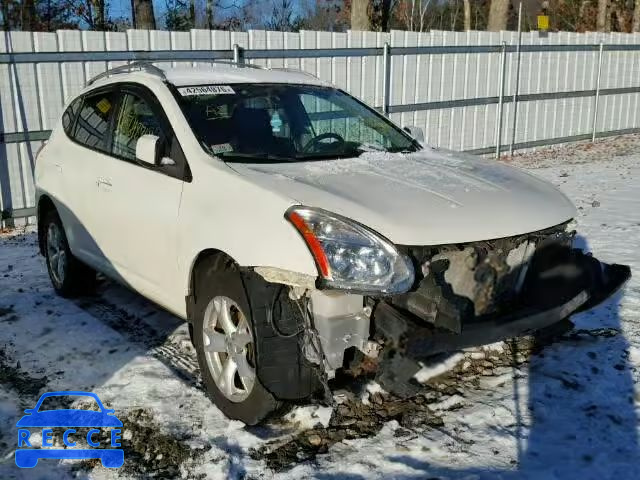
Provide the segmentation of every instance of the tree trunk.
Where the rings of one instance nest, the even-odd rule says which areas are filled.
[[[510,4],[509,0],[491,0],[487,30],[490,31],[499,31],[506,30]]]
[[[381,31],[385,32],[389,31],[389,23],[391,15],[391,11],[392,1],[390,0],[383,0],[381,7]]]
[[[598,0],[598,4],[597,21],[596,25],[599,32],[604,32],[606,28],[607,22],[607,14],[608,0]]]
[[[470,0],[463,0],[464,10],[464,30],[466,31],[471,30],[471,5]]]
[[[632,32],[640,32],[640,0],[635,0],[635,4],[633,16],[632,27]]]
[[[21,17],[21,25],[23,31],[34,31],[35,15],[35,7],[34,0],[24,0],[22,6]]]
[[[133,0],[134,4],[134,13],[133,17],[135,22],[134,27],[140,29],[152,30],[156,28],[154,12],[152,0]]]
[[[351,29],[361,31],[367,31],[371,30],[371,23],[368,11],[368,6],[369,2],[366,0],[352,0],[351,9]]]
[[[191,28],[196,28],[196,11],[195,0],[190,0],[190,14],[191,24]]]
[[[94,9],[96,17],[95,22],[95,29],[100,31],[104,31],[106,26],[105,2],[104,0],[94,0]]]
[[[618,32],[626,33],[630,32],[629,28],[630,24],[628,16],[629,12],[621,2],[615,1],[612,6],[612,10],[614,10],[616,27]],[[614,26],[610,23],[609,22],[610,29]]]
[[[214,1],[212,0],[206,0],[206,20],[207,28],[209,29],[213,29],[214,27]]]

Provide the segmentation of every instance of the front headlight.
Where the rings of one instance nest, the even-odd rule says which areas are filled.
[[[344,217],[321,209],[298,206],[287,210],[286,217],[296,228],[303,237],[315,260],[320,274],[325,285],[336,288],[376,293],[402,293],[410,288],[414,280],[414,269],[408,258],[400,253],[391,242],[368,228]]]

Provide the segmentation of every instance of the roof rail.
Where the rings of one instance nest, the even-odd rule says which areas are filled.
[[[232,60],[220,59],[214,59],[210,60],[203,60],[204,62],[221,63],[227,65],[231,65],[239,67],[243,67],[263,70],[266,68],[259,65],[247,63],[244,61],[240,62]],[[203,61],[202,59],[199,59],[198,62],[202,63]]]
[[[151,61],[145,60],[138,60],[127,64],[110,69],[95,76],[88,81],[86,85],[91,85],[100,79],[108,77],[114,74],[131,72],[135,70],[142,71],[156,75],[166,81],[165,71],[154,65]],[[208,63],[210,62],[214,64],[218,63],[240,67],[259,69],[266,69],[259,65],[252,64],[223,59],[208,59],[196,58],[192,59],[184,58],[174,60],[158,60],[152,62],[156,63],[163,62],[189,62]]]
[[[293,68],[287,67],[270,67],[269,70],[296,73],[303,74],[307,76],[311,77],[315,79],[320,79],[317,76],[307,71],[300,69]]]
[[[109,77],[111,75],[119,73],[128,73],[137,70],[153,74],[160,77],[162,80],[166,80],[164,71],[160,68],[147,61],[135,61],[128,64],[120,66],[110,69],[95,76],[88,81],[86,85],[91,85],[100,79]]]

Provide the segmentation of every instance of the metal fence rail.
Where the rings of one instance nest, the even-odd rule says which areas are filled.
[[[178,63],[189,62],[235,61],[266,66],[300,68],[334,83],[372,105],[401,125],[415,124],[425,129],[429,143],[479,154],[510,152],[514,150],[640,131],[640,35],[608,34],[551,34],[544,40],[535,33],[437,32],[418,34],[411,32],[333,34],[326,32],[220,32],[196,30],[189,32],[145,32],[132,30],[125,33],[104,32],[8,33],[0,43],[0,206],[4,219],[32,215],[33,178],[33,155],[39,143],[47,139],[64,103],[92,77],[117,64],[141,60]]]

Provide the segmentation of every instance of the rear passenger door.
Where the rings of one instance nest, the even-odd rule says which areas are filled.
[[[152,93],[144,87],[133,85],[121,85],[118,91],[118,104],[113,121],[113,130],[110,142],[110,157],[103,181],[97,185],[97,196],[102,219],[100,237],[103,243],[103,248],[114,269],[113,273],[127,284],[171,311],[184,304],[184,298],[171,291],[172,277],[176,274],[177,264],[175,251],[177,235],[177,220],[184,179],[188,169],[184,155],[163,110]],[[144,134],[157,135],[163,148],[157,165],[150,166],[136,160],[136,142]]]

